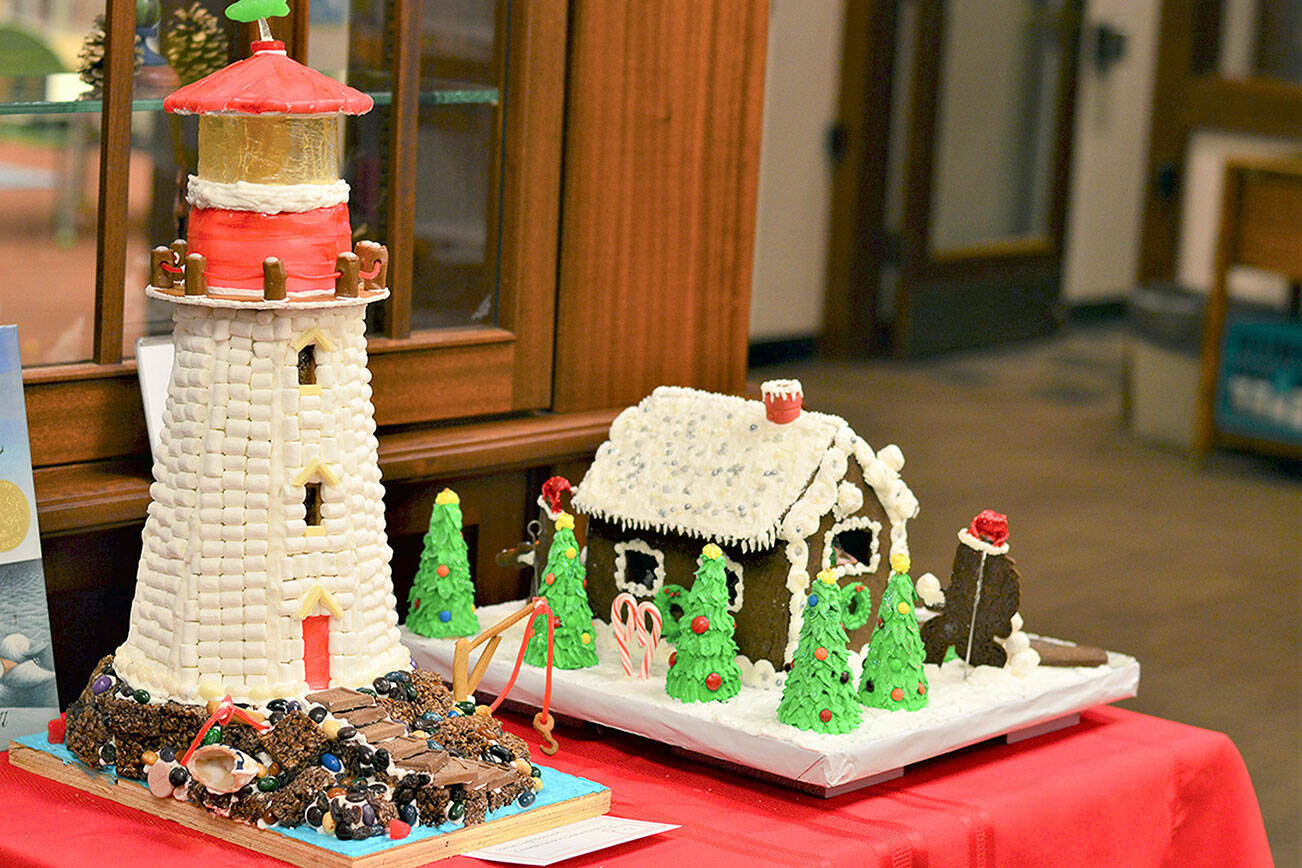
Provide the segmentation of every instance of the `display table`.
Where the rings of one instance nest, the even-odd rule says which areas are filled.
[[[624,735],[573,728],[558,729],[562,750],[549,765],[608,784],[613,790],[612,815],[681,824],[682,828],[563,864],[672,865],[1023,866],[1271,865],[1271,860],[1255,795],[1238,752],[1225,735],[1109,707],[1084,712],[1078,726],[1011,745],[989,743],[911,767],[901,779],[827,800],[791,792],[665,753],[658,744]],[[65,866],[74,864],[255,865],[281,863],[11,768],[5,755],[0,761],[0,810],[5,830],[0,839],[0,864]],[[507,715],[507,727],[537,742],[521,718]],[[463,856],[440,864],[485,864]]]

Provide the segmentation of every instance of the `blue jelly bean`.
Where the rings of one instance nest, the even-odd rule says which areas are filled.
[[[333,754],[328,752],[321,755],[320,764],[332,773],[336,773],[342,770],[342,762]]]

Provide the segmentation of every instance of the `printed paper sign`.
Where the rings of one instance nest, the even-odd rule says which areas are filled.
[[[543,866],[677,828],[679,825],[642,821],[604,815],[587,819],[501,844],[463,854],[479,859],[513,864]]]
[[[0,748],[7,744],[10,737],[43,732],[47,722],[58,715],[58,703],[33,482],[16,326],[0,326]]]

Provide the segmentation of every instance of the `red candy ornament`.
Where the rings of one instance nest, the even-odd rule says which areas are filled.
[[[437,567],[436,571],[439,577],[447,577],[449,573],[449,566],[441,564]]]
[[[693,618],[691,624],[691,628],[694,633],[700,635],[707,631],[710,625],[708,618],[702,614]]]
[[[832,712],[828,709],[822,709],[819,714],[819,719],[824,723],[829,723],[832,717]]]
[[[923,683],[919,682],[917,689],[917,692],[921,695],[925,696],[927,691],[927,686]]]
[[[814,650],[814,657],[820,661],[825,661],[828,656],[828,650],[824,647],[820,646]]]
[[[395,840],[405,838],[410,834],[411,828],[408,824],[400,820],[396,819],[391,821],[388,827],[388,832],[389,838]]]
[[[898,702],[903,700],[904,696],[904,691],[900,688],[897,687],[892,690],[891,695],[892,700]]]
[[[1004,545],[1008,541],[1009,533],[1006,515],[987,509],[975,516],[970,525],[968,531],[971,535],[996,546]]]
[[[722,677],[716,672],[712,672],[705,678],[705,684],[709,690],[713,692],[718,690],[722,684]]]
[[[49,721],[47,725],[47,731],[48,741],[52,744],[60,744],[64,743],[66,735],[66,713],[62,713],[59,717]]]
[[[668,666],[671,667],[675,665],[676,661],[676,651],[670,653],[668,662]]]

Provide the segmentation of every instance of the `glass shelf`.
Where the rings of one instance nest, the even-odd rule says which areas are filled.
[[[102,101],[97,98],[82,98],[76,95],[76,89],[85,86],[76,81],[72,91],[67,97],[44,100],[0,100],[0,115],[36,115],[100,113],[102,109]],[[419,105],[424,106],[476,104],[497,105],[500,91],[494,87],[471,86],[467,87],[447,87],[422,92],[419,97]],[[132,111],[160,111],[163,107],[163,96],[139,97],[133,100]],[[371,91],[370,95],[378,106],[389,106],[392,101],[392,91]],[[0,79],[0,92],[15,90],[2,85],[14,83],[15,79]]]

